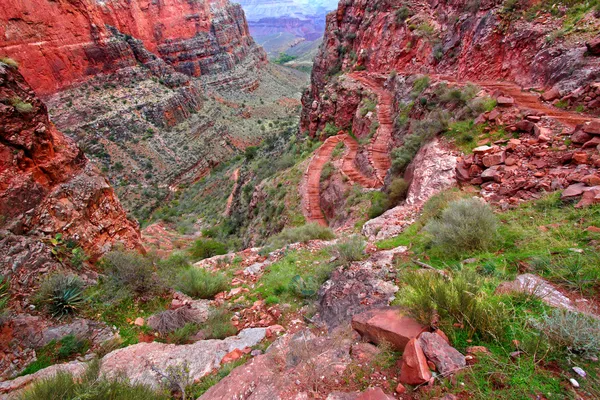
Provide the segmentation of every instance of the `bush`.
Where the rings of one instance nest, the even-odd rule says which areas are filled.
[[[18,62],[13,59],[9,57],[0,57],[0,62],[1,62],[13,68],[18,68],[19,65]]]
[[[561,348],[565,348],[570,352],[577,354],[592,355],[597,355],[600,351],[600,320],[594,318],[580,313],[559,309],[553,309],[550,314],[546,314],[541,321],[532,323],[548,340],[553,345]]]
[[[9,295],[10,283],[8,279],[1,275],[0,276],[0,326],[2,322],[2,318],[8,307],[8,304],[10,297]]]
[[[182,328],[187,324],[195,321],[195,313],[188,307],[181,307],[174,310],[167,310],[151,316],[147,322],[149,327],[162,335],[170,333]]]
[[[426,225],[429,221],[442,219],[441,218],[443,211],[447,208],[450,203],[464,198],[464,194],[462,192],[455,190],[451,190],[447,191],[441,192],[431,197],[423,206],[422,212],[418,222],[422,225]]]
[[[497,229],[497,220],[491,208],[481,200],[475,199],[465,199],[453,202],[443,211],[440,219],[431,221],[425,226],[425,230],[433,236],[433,244],[437,246],[448,255],[453,256],[460,256],[464,253],[468,253],[479,250],[487,250],[494,241]]]
[[[218,308],[212,311],[208,319],[202,327],[206,339],[224,339],[237,334],[237,330],[231,322],[231,314],[226,308]]]
[[[392,208],[398,205],[401,201],[405,200],[409,188],[409,184],[404,179],[400,178],[395,178],[391,183],[389,189],[388,205],[388,209]]]
[[[438,134],[445,131],[448,126],[448,115],[444,113],[434,113],[426,119],[419,121],[412,121],[411,128],[412,133],[405,137],[402,147],[392,150],[392,167],[396,173],[403,173],[423,145],[427,142],[432,139]]]
[[[194,298],[209,299],[215,295],[228,289],[228,281],[225,275],[221,273],[212,273],[203,269],[191,267],[178,275],[176,288],[182,292]]]
[[[470,332],[470,336],[477,333],[484,337],[499,339],[505,334],[506,326],[509,320],[508,311],[501,299],[486,292],[486,281],[474,271],[463,270],[456,273],[449,279],[433,271],[417,271],[404,274],[402,279],[406,285],[397,297],[408,310],[413,317],[423,324],[429,325],[436,314],[443,319],[451,318],[450,324],[455,322],[463,324]]]
[[[19,397],[20,400],[72,400],[76,399],[97,400],[166,400],[170,398],[166,393],[155,391],[151,388],[140,384],[132,384],[126,378],[109,379],[100,376],[100,362],[94,361],[88,367],[82,377],[75,377],[69,373],[61,372],[51,377],[38,381],[25,390]]]
[[[31,113],[33,110],[33,105],[29,103],[22,100],[22,99],[18,97],[14,97],[10,99],[10,104],[20,113],[24,114]]]
[[[279,248],[289,244],[301,242],[303,243],[312,240],[330,240],[335,238],[335,235],[331,229],[327,227],[324,227],[316,223],[310,223],[299,227],[287,228],[269,240],[269,244]]]
[[[364,240],[360,235],[354,235],[341,242],[335,245],[333,249],[333,253],[337,256],[339,261],[344,265],[346,265],[356,261],[362,260],[364,257],[364,251],[366,244]]]
[[[104,270],[107,274],[110,283],[119,289],[124,289],[129,292],[138,296],[149,296],[162,292],[161,284],[155,273],[152,261],[139,253],[116,250],[108,253],[102,258],[102,265]]]
[[[335,124],[331,123],[327,123],[325,127],[322,132],[322,133],[325,138],[336,135],[340,132],[341,128],[337,127]]]
[[[385,192],[372,192],[371,197],[371,205],[367,213],[370,219],[376,218],[383,214],[384,212],[388,210],[389,199]]]
[[[34,301],[49,313],[52,317],[60,319],[66,316],[76,313],[84,303],[83,292],[84,285],[80,278],[74,275],[68,275],[60,273],[55,273],[42,283],[40,288],[35,296]]]
[[[167,342],[174,344],[187,344],[190,342],[190,338],[196,334],[200,329],[200,327],[197,323],[191,322],[186,324],[182,327],[171,332],[167,337]]]
[[[211,239],[200,239],[195,241],[190,250],[191,255],[195,261],[213,257],[219,255],[223,255],[227,253],[227,249],[224,243]]]
[[[74,335],[67,335],[58,341],[53,340],[41,348],[36,349],[36,360],[28,365],[20,374],[20,376],[31,374],[55,364],[68,361],[72,359],[77,355],[84,355],[88,350],[90,346],[89,340],[79,338]]]

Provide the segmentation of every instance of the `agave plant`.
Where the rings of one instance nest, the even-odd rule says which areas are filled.
[[[38,300],[54,318],[60,319],[68,315],[76,313],[84,301],[83,294],[83,283],[80,278],[74,275],[55,274],[42,284],[37,296]]]

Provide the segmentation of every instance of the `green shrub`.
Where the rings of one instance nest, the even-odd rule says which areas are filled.
[[[364,252],[366,244],[364,240],[361,236],[357,235],[353,235],[348,238],[336,244],[333,248],[333,252],[337,257],[340,262],[344,265],[347,265],[355,261],[363,260],[364,256]]]
[[[31,374],[55,364],[68,361],[79,355],[83,355],[89,350],[90,346],[89,340],[79,338],[74,335],[68,335],[58,340],[53,340],[41,348],[36,349],[36,360],[28,365],[19,375],[23,376]]]
[[[0,326],[1,324],[2,317],[8,307],[8,303],[10,298],[9,293],[10,285],[10,281],[6,278],[0,274]]]
[[[406,285],[397,296],[413,317],[423,324],[429,324],[437,313],[448,324],[457,323],[463,324],[470,332],[470,336],[477,333],[484,337],[498,339],[504,336],[509,319],[508,310],[499,297],[489,294],[485,279],[473,271],[463,270],[453,274],[449,279],[433,271],[420,271],[404,273],[401,279]]]
[[[322,172],[320,177],[320,181],[323,182],[327,181],[332,175],[334,171],[334,168],[332,163],[331,162],[327,162],[323,167]]]
[[[312,223],[304,225],[298,227],[286,228],[280,233],[269,240],[270,245],[278,248],[283,247],[288,244],[296,243],[300,242],[304,243],[313,240],[330,240],[335,238],[335,235],[331,229],[327,227],[324,227],[316,223]]]
[[[31,113],[33,110],[33,105],[29,103],[24,101],[20,98],[15,96],[16,97],[14,97],[10,99],[10,104],[20,113],[24,114]]]
[[[371,205],[367,213],[370,219],[376,218],[381,215],[388,210],[388,206],[389,202],[388,195],[384,192],[378,191],[376,192],[372,192],[371,197]]]
[[[464,194],[457,190],[447,190],[439,193],[431,197],[423,206],[419,222],[422,225],[426,225],[429,221],[442,219],[441,218],[443,211],[447,208],[450,203],[464,198]]]
[[[440,219],[431,221],[425,226],[425,230],[433,236],[433,244],[439,247],[442,251],[451,256],[458,256],[478,250],[484,250],[489,248],[495,239],[497,228],[497,220],[491,208],[483,202],[477,199],[465,199],[453,202],[443,211]]]
[[[207,321],[201,326],[206,339],[224,339],[237,334],[237,330],[231,322],[231,312],[225,308],[221,307],[216,309],[211,312]]]
[[[153,264],[151,260],[136,252],[116,250],[108,253],[102,258],[102,265],[110,283],[117,289],[123,289],[134,295],[141,296],[151,296],[159,293],[164,290],[158,278],[155,273]]]
[[[416,79],[413,84],[413,89],[412,94],[413,98],[416,98],[428,88],[430,84],[430,80],[429,76],[425,75]]]
[[[328,122],[322,132],[322,133],[325,138],[337,135],[342,129],[337,126],[333,123]]]
[[[408,182],[407,182],[402,178],[395,178],[391,183],[389,189],[388,205],[388,209],[392,208],[398,205],[401,201],[405,200],[408,192],[409,186]]]
[[[360,116],[364,118],[369,112],[373,112],[376,110],[376,106],[377,106],[376,102],[370,99],[366,99],[364,102],[364,106],[360,109]]]
[[[404,142],[402,146],[392,151],[392,167],[396,173],[403,173],[423,145],[440,133],[445,131],[448,126],[448,114],[440,112],[432,113],[427,119],[411,122],[411,129],[412,133],[408,135],[404,138]]]
[[[68,373],[61,372],[53,376],[36,382],[19,395],[19,400],[76,400],[80,399],[91,400],[168,400],[169,396],[163,392],[156,391],[149,387],[139,384],[133,384],[124,378],[109,379],[100,376],[100,363],[95,360],[87,369],[83,376],[77,378]]]
[[[75,314],[84,303],[83,292],[84,285],[80,278],[74,275],[68,275],[60,273],[55,273],[45,280],[36,294],[34,298],[35,303],[50,314],[52,317],[60,319],[69,315]]]
[[[0,57],[0,62],[1,62],[13,68],[18,68],[19,65],[18,62],[13,59],[9,57]]]
[[[197,323],[191,322],[186,324],[182,327],[168,334],[167,340],[170,343],[183,345],[181,344],[187,344],[190,342],[190,338],[196,334],[200,330],[200,326]]]
[[[190,249],[190,253],[192,257],[195,261],[213,257],[219,255],[223,255],[227,253],[227,249],[224,243],[211,239],[200,239],[195,241]]]
[[[220,273],[212,273],[204,269],[192,267],[178,274],[176,288],[182,292],[194,298],[209,299],[213,297],[218,293],[222,292],[228,289],[228,280],[224,274]]]
[[[411,11],[406,7],[404,6],[396,10],[395,14],[397,23],[404,23],[411,15]]]
[[[600,320],[590,316],[576,312],[559,309],[553,309],[550,313],[545,315],[541,321],[534,321],[533,324],[548,340],[552,345],[576,354],[582,354],[597,355],[600,351]]]

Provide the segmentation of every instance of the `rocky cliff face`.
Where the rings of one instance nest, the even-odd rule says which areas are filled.
[[[534,4],[517,2],[517,10],[509,9],[500,1],[471,2],[460,0],[424,1],[402,4],[387,0],[352,0],[341,2],[337,11],[328,15],[324,42],[315,61],[310,91],[304,97],[303,129],[313,134],[323,128],[330,115],[335,115],[341,104],[323,99],[328,79],[341,71],[356,69],[387,74],[394,70],[401,74],[430,74],[462,81],[510,80],[522,86],[557,92],[552,100],[571,95],[567,100],[570,105],[585,100],[588,84],[598,79],[600,58],[592,56],[585,44],[597,33],[599,20],[588,12],[578,24],[578,29],[571,32],[563,28],[568,22],[563,10],[558,11],[559,17],[542,11],[522,17]],[[592,103],[588,95],[587,106],[591,111],[600,109],[600,104]]]
[[[22,72],[39,95],[47,95],[101,73],[113,73],[124,68],[135,66],[139,60],[131,47],[117,36],[118,32],[137,39],[151,52],[165,60],[178,71],[191,76],[211,75],[231,71],[236,65],[246,62],[255,67],[264,63],[266,56],[249,35],[247,24],[241,7],[224,0],[212,0],[204,2],[177,0],[154,2],[113,0],[106,2],[87,0],[75,3],[65,0],[54,2],[44,0],[28,2],[10,1],[0,12],[0,52],[17,60],[22,64]],[[255,81],[246,84],[246,88],[256,87]]]
[[[114,242],[121,242],[128,248],[140,247],[140,233],[136,224],[127,219],[125,213],[108,182],[75,144],[65,136],[49,121],[46,106],[35,95],[16,69],[0,62],[0,229],[7,230],[16,235],[54,235],[58,233],[76,241],[92,256],[97,256],[107,250]]]

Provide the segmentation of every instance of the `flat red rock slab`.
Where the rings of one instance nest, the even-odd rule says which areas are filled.
[[[397,351],[403,351],[410,340],[419,336],[419,334],[427,330],[427,328],[420,324],[412,318],[402,315],[398,308],[387,307],[385,308],[371,310],[354,316],[352,320],[352,327],[360,333],[363,339],[379,344],[385,341],[392,345]]]

